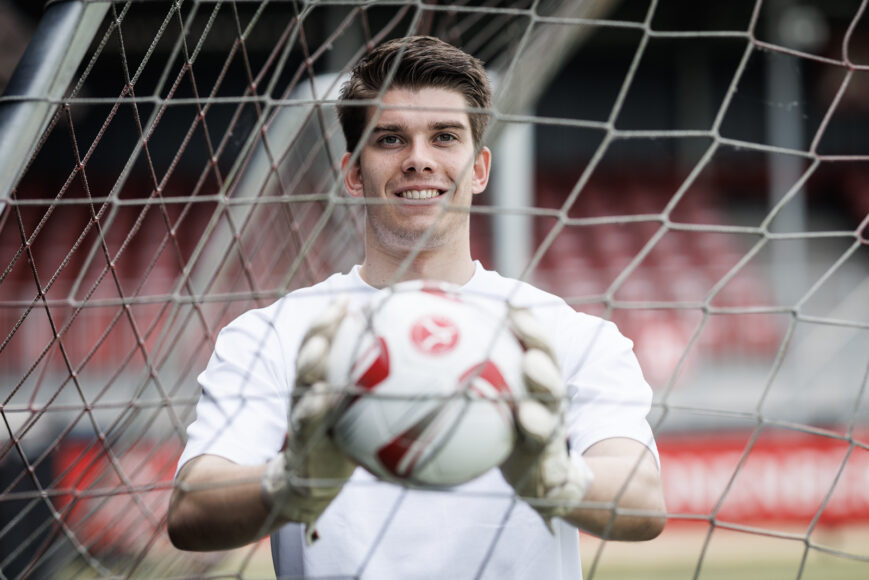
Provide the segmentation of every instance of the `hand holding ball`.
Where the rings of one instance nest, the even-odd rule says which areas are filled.
[[[424,488],[462,484],[500,465],[512,452],[517,438],[513,416],[514,402],[526,395],[521,366],[523,351],[508,324],[506,305],[501,301],[460,294],[449,284],[417,281],[399,284],[379,294],[365,308],[349,312],[337,330],[329,356],[327,378],[333,388],[342,388],[348,395],[331,431],[338,446],[378,478]]]

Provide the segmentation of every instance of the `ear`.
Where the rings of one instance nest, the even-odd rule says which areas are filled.
[[[344,181],[345,189],[350,197],[363,197],[363,189],[361,173],[361,167],[358,159],[351,165],[352,154],[348,152],[343,155],[341,162],[341,166],[344,177]]]
[[[490,174],[491,152],[488,147],[483,147],[477,155],[473,166],[472,185],[472,193],[477,194],[481,193],[486,189]]]

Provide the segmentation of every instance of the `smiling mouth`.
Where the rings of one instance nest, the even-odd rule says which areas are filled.
[[[444,193],[444,191],[439,189],[413,189],[397,192],[396,195],[404,199],[413,200],[428,200],[436,198]]]

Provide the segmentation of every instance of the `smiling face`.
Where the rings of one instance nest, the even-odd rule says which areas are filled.
[[[472,196],[485,190],[489,175],[490,153],[486,147],[476,154],[464,97],[457,91],[438,88],[409,89],[395,88],[383,95],[383,109],[371,107],[367,115],[374,129],[362,145],[358,161],[350,167],[351,154],[345,154],[342,165],[345,171],[345,187],[351,196],[373,200],[367,207],[366,240],[367,249],[393,253],[461,246],[467,246],[469,237],[469,213],[463,209],[470,206]],[[461,208],[453,212],[448,208]]]

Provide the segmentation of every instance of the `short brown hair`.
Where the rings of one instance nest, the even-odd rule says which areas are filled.
[[[439,88],[455,90],[462,93],[470,108],[485,110],[491,106],[491,90],[483,63],[465,52],[439,39],[428,36],[413,36],[388,41],[378,46],[359,61],[352,70],[350,78],[341,88],[340,101],[367,100],[375,99],[392,72],[391,87],[415,90],[425,88]],[[367,107],[351,104],[339,104],[338,113],[348,152],[353,152],[358,145],[365,128]],[[474,145],[480,145],[489,118],[486,113],[468,113]]]

